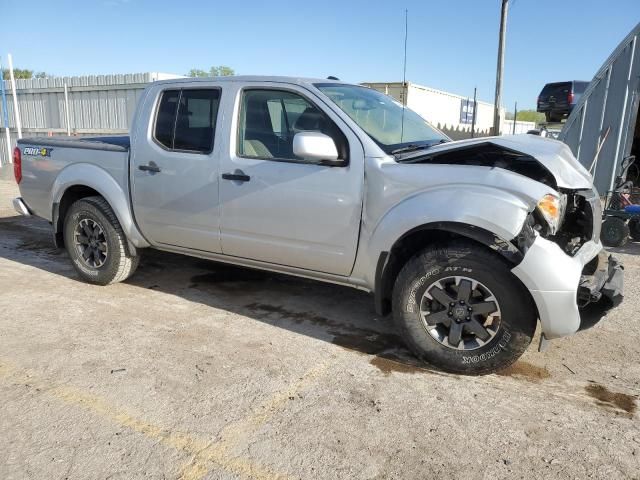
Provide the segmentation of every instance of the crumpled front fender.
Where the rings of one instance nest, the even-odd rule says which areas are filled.
[[[462,185],[457,187],[450,185],[419,193],[399,203],[385,214],[369,232],[365,221],[363,228],[363,235],[367,240],[359,257],[354,272],[362,271],[361,275],[369,286],[374,287],[376,266],[382,252],[390,252],[396,242],[416,229],[427,228],[438,229],[438,224],[454,225],[463,228],[474,228],[493,236],[502,241],[508,242],[518,235],[531,208],[525,199],[520,198],[513,194],[490,187]]]

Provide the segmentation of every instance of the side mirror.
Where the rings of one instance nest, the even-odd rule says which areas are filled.
[[[305,131],[295,134],[293,141],[293,154],[305,160],[316,161],[322,164],[336,166],[341,165],[345,162],[338,160],[339,155],[334,141],[330,136],[316,131]]]

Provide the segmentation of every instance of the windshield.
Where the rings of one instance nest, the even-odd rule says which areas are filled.
[[[394,153],[400,150],[406,151],[425,147],[451,140],[433,127],[418,114],[402,105],[391,97],[369,88],[352,85],[332,83],[328,84],[316,84],[316,87],[326,95],[335,103],[369,135],[386,153]]]

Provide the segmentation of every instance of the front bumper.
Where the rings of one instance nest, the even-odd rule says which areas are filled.
[[[603,250],[593,262],[595,270],[590,274],[582,276],[578,292],[578,300],[581,316],[580,330],[590,328],[599,322],[610,309],[619,305],[623,299],[624,267],[617,259]]]
[[[574,256],[569,256],[555,243],[538,236],[526,253],[522,262],[512,270],[529,290],[537,307],[543,334],[547,340],[572,334],[597,323],[608,310],[622,301],[623,276],[622,267],[614,257],[608,257],[599,242],[593,241],[586,242]]]

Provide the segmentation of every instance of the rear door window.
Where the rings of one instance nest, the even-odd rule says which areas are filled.
[[[220,89],[184,89],[179,91],[169,90],[164,92],[160,101],[156,118],[155,139],[166,148],[172,150],[200,153],[210,153],[213,147],[216,119],[219,105],[220,95]]]

